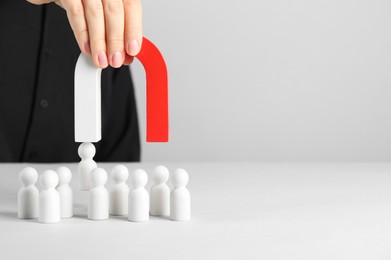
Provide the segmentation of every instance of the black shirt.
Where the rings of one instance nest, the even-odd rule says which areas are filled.
[[[23,0],[0,0],[0,49],[2,54],[0,60],[0,162],[66,162],[79,161],[77,150],[79,144],[74,142],[74,72],[76,61],[80,52],[67,19],[65,11],[54,4],[38,6],[29,3]],[[102,140],[95,144],[97,152],[95,157],[95,161],[140,161],[140,145],[136,109],[132,82],[129,69],[126,65],[118,69],[108,68],[102,71]]]

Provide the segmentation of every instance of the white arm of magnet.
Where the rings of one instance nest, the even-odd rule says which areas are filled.
[[[98,142],[101,138],[101,73],[102,69],[96,67],[92,62],[91,58],[81,53],[76,64],[75,73],[75,89],[74,93],[75,99],[75,142]]]

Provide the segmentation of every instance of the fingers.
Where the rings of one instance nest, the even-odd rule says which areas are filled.
[[[65,9],[71,26],[81,51],[87,55],[91,55],[95,65],[101,68],[105,68],[109,65],[115,68],[119,67],[123,64],[129,64],[133,61],[133,57],[139,53],[142,43],[142,9],[141,0],[26,0],[34,4],[43,4],[53,2]]]
[[[125,16],[125,48],[128,55],[135,56],[139,53],[142,43],[142,9],[141,0],[124,0]]]
[[[83,5],[81,0],[76,1],[72,0],[61,0],[61,5],[66,11],[70,24],[75,36],[76,40],[78,43],[79,47],[84,54],[90,55],[91,53],[89,42],[89,38],[87,24],[85,19],[85,15]]]
[[[104,10],[105,24],[106,34],[107,54],[109,63],[112,67],[116,68],[120,67],[123,63],[125,58],[124,47],[124,8],[122,0],[103,0]]]
[[[88,26],[88,33],[91,50],[92,58],[96,66],[102,68],[106,68],[108,65],[106,50],[105,27],[104,14],[103,3],[99,0],[83,0],[85,15]]]

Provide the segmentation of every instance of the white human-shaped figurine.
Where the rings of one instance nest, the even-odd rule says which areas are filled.
[[[81,144],[78,149],[78,153],[81,159],[81,160],[78,166],[78,172],[80,183],[80,189],[85,191],[89,190],[91,185],[90,181],[91,177],[91,171],[96,168],[97,168],[97,165],[93,158],[95,155],[96,151],[95,146],[91,143],[87,142]]]
[[[109,218],[109,195],[107,190],[104,185],[107,181],[107,174],[105,170],[101,168],[94,168],[91,173],[91,187],[89,191],[88,198],[88,219],[95,220],[104,220]]]
[[[58,177],[55,171],[51,170],[46,170],[40,175],[39,180],[40,185],[42,189],[39,195],[39,215],[38,220],[42,223],[54,223],[59,222],[61,218],[60,215],[60,197],[58,192],[55,188],[58,183]]]
[[[111,177],[115,184],[110,191],[110,214],[119,216],[128,214],[128,204],[129,188],[126,182],[129,176],[129,172],[127,168],[123,165],[116,165],[111,172]]]
[[[170,189],[166,183],[169,177],[169,171],[165,166],[159,165],[154,169],[152,173],[152,177],[154,184],[150,190],[150,215],[155,216],[169,216],[170,212]]]
[[[189,180],[188,173],[183,169],[180,168],[175,170],[172,176],[172,182],[174,186],[171,192],[170,197],[170,219],[178,221],[185,220],[189,220],[191,217],[190,194],[186,186]]]
[[[23,186],[20,189],[18,193],[18,217],[25,219],[34,218],[38,218],[39,204],[39,192],[35,184],[38,179],[38,173],[34,168],[30,167],[26,167],[21,171],[19,175],[19,179]]]
[[[59,192],[60,198],[60,214],[61,218],[69,218],[73,216],[73,193],[72,189],[69,184],[70,183],[72,178],[72,174],[69,168],[62,166],[57,169],[57,173],[59,178],[59,182],[57,188],[55,189]]]
[[[145,187],[148,181],[148,177],[145,171],[141,169],[136,169],[133,173],[131,177],[132,185],[133,189],[129,193],[129,197],[128,220],[136,222],[149,221],[149,195]]]

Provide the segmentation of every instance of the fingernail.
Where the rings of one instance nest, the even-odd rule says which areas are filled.
[[[139,45],[137,41],[138,40],[134,40],[129,43],[128,42],[128,46],[127,51],[129,55],[134,56],[138,54],[139,50]]]
[[[106,53],[103,51],[101,51],[98,55],[98,60],[100,67],[104,68],[108,66],[108,63]]]
[[[88,40],[84,45],[84,49],[87,54],[91,54],[90,44]]]
[[[123,60],[122,55],[122,53],[118,51],[116,52],[112,55],[112,66],[116,68],[119,68],[122,64]]]

